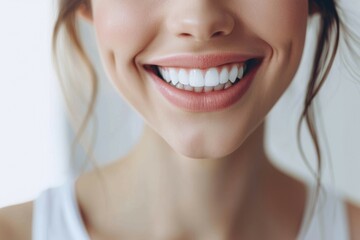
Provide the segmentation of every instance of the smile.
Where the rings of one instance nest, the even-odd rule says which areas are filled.
[[[153,71],[165,82],[179,89],[190,91],[199,92],[197,93],[203,92],[220,91],[229,88],[238,82],[243,78],[246,73],[247,67],[247,63],[243,63],[233,64],[227,64],[219,67],[215,67],[206,69],[186,68],[176,68],[156,66],[152,66]]]
[[[165,98],[171,103],[184,110],[192,112],[205,112],[222,110],[236,103],[245,93],[249,87],[261,63],[261,59],[257,58],[253,58],[245,61],[233,62],[212,66],[206,68],[202,67],[193,68],[186,65],[185,67],[179,66],[174,67],[167,65],[145,65],[145,68],[151,76],[156,87]]]

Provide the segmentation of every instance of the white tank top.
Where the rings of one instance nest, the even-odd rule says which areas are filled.
[[[91,240],[87,232],[80,214],[75,195],[75,189],[74,187],[75,179],[67,181],[63,186],[51,188],[43,192],[34,202],[32,233],[32,240]],[[341,196],[331,191],[325,191],[326,195],[321,195],[317,203],[315,213],[310,222],[311,213],[313,202],[315,199],[315,185],[307,182],[307,197],[304,214],[299,234],[296,240],[350,240],[347,214],[344,202]],[[310,223],[307,227],[306,223]]]

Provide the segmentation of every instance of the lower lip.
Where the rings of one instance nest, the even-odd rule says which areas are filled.
[[[246,92],[249,88],[255,76],[260,64],[255,65],[239,82],[229,88],[223,90],[208,92],[202,92],[200,93],[189,91],[179,89],[167,83],[166,83],[153,72],[152,71],[148,71],[151,75],[156,87],[165,98],[171,103],[177,107],[190,112],[210,112],[219,111],[228,108],[238,102],[241,98]]]

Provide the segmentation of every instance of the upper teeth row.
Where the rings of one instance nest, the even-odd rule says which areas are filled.
[[[178,68],[158,67],[163,79],[175,86],[179,83],[193,87],[215,87],[221,84],[224,84],[230,81],[234,83],[238,77],[240,80],[244,75],[246,68],[246,63],[236,64],[226,65],[221,67],[217,67],[206,69],[186,69]]]

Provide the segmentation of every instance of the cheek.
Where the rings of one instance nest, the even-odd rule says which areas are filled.
[[[117,59],[120,57],[124,59],[130,59],[129,57],[134,55],[145,47],[147,42],[151,39],[151,28],[147,27],[152,23],[143,20],[147,18],[147,14],[149,6],[145,4],[140,4],[135,1],[130,1],[126,0],[124,1],[105,1],[97,5],[99,6],[94,6],[94,26],[96,30],[97,39],[102,52],[106,52],[106,54],[114,54],[117,60],[123,64],[122,59]]]
[[[100,55],[105,69],[108,74],[111,81],[122,96],[127,100],[133,104],[138,105],[142,104],[141,99],[137,98],[131,94],[133,89],[144,90],[144,84],[139,80],[138,71],[134,65],[134,57],[146,47],[154,34],[154,30],[149,27],[150,21],[144,21],[149,7],[145,4],[139,4],[135,1],[126,0],[122,1],[116,1],[106,0],[94,5],[93,21]]]
[[[260,38],[264,40],[272,52],[269,61],[270,66],[267,67],[268,74],[274,74],[279,75],[280,72],[283,80],[291,80],[296,71],[302,56],[306,33],[308,14],[308,0],[273,0],[271,1],[262,1],[259,4],[249,3],[252,7],[247,10],[245,21],[250,30]],[[261,5],[261,7],[256,7]]]
[[[281,96],[284,92],[291,82],[299,66],[303,50],[306,33],[308,14],[308,5],[307,0],[287,0],[257,1],[245,0],[249,6],[242,14],[242,19],[250,32],[258,38],[263,40],[271,53],[265,59],[261,70],[258,75],[262,79],[254,84],[253,99],[252,106],[256,114],[260,114],[259,119],[263,117],[262,113],[267,113]]]
[[[298,38],[305,32],[308,14],[308,0],[283,0],[261,1],[256,1],[246,0],[249,7],[243,14],[247,26],[261,38],[274,45],[281,45]]]

